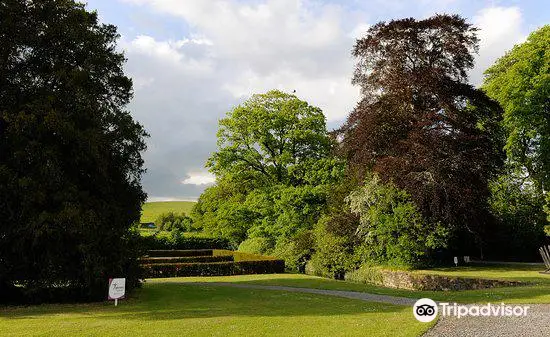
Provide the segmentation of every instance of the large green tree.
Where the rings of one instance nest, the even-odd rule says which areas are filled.
[[[498,101],[504,109],[504,118],[503,123],[507,132],[506,150],[510,165],[515,169],[517,177],[535,185],[540,194],[550,190],[550,49],[550,25],[546,25],[531,34],[524,43],[518,44],[504,56],[499,59],[485,72],[486,76],[483,84],[483,88],[489,96]]]
[[[397,187],[406,190],[428,223],[440,223],[456,234],[455,243],[468,243],[474,240],[462,240],[464,236],[472,238],[481,243],[484,225],[488,222],[487,199],[489,195],[488,182],[502,163],[499,130],[500,106],[482,92],[467,83],[467,72],[473,65],[473,54],[477,49],[476,29],[459,16],[437,15],[423,20],[405,19],[377,23],[354,45],[353,54],[358,60],[353,80],[362,89],[362,98],[341,130],[343,141],[342,146],[351,166],[360,172],[375,171],[384,183],[392,181]]]
[[[550,34],[550,25],[546,25],[531,34],[524,43],[518,44],[486,70],[483,88],[489,96],[498,101],[504,109],[504,117],[502,123],[506,133],[506,143],[504,147],[507,155],[506,166],[501,176],[492,183],[492,194],[491,203],[493,212],[499,220],[499,231],[495,237],[495,247],[510,246],[509,242],[513,239],[514,256],[532,259],[538,258],[537,247],[544,243],[543,228],[549,223],[544,213],[545,193],[548,193],[550,186]],[[502,255],[506,255],[509,250],[503,250]]]
[[[207,164],[211,171],[218,177],[231,177],[251,187],[257,187],[281,184],[297,186],[305,183],[315,175],[317,166],[322,166],[325,159],[329,157],[332,141],[327,135],[325,117],[320,109],[300,100],[295,96],[274,90],[263,94],[254,95],[247,101],[230,111],[227,117],[219,121],[218,142],[219,150],[212,155]]]
[[[140,152],[145,149],[144,138],[146,134],[142,126],[135,122],[125,108],[132,96],[132,81],[123,74],[124,55],[116,51],[117,32],[115,26],[99,23],[97,12],[87,12],[84,5],[71,0],[2,0],[0,4],[0,286],[0,296],[15,294],[20,290],[33,294],[39,300],[36,291],[46,289],[51,294],[70,288],[86,298],[104,298],[107,278],[126,276],[129,288],[137,284],[136,253],[131,248],[129,228],[139,219],[141,205],[146,196],[140,185],[143,161]],[[16,283],[19,287],[6,291]]]
[[[326,204],[330,184],[340,180],[343,172],[343,162],[332,156],[333,141],[326,130],[325,117],[320,109],[312,106],[293,95],[277,91],[270,91],[264,94],[255,95],[229,112],[220,122],[218,134],[218,151],[211,156],[207,165],[217,178],[217,184],[207,189],[201,196],[194,210],[195,221],[208,232],[229,238],[236,245],[248,238],[257,238],[268,245],[262,251],[273,249],[277,242],[288,240],[304,230],[310,229],[320,216]]]

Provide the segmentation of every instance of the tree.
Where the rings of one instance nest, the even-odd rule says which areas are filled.
[[[155,222],[156,227],[161,230],[168,231],[177,230],[175,231],[190,232],[195,231],[192,219],[183,212],[179,213],[171,211],[160,214],[156,219]]]
[[[491,192],[490,203],[492,212],[498,221],[498,227],[491,237],[491,259],[514,259],[522,261],[536,261],[541,258],[537,250],[545,241],[544,227],[549,224],[543,209],[544,201],[534,184],[525,184],[512,173],[506,172],[490,182]]]
[[[207,165],[217,178],[217,184],[207,189],[201,196],[193,212],[195,223],[207,232],[228,238],[235,247],[247,239],[254,239],[243,244],[243,249],[262,249],[261,253],[276,247],[283,252],[282,242],[288,243],[302,231],[310,229],[317,221],[326,205],[329,186],[342,178],[344,163],[332,155],[334,142],[327,133],[324,115],[320,109],[312,106],[292,95],[277,91],[254,96],[228,113],[227,117],[221,120],[218,135],[218,151],[211,156]],[[303,249],[292,249],[297,252]]]
[[[53,299],[37,296],[42,289],[52,295],[63,289],[72,289],[73,294],[89,299],[104,299],[106,282],[109,277],[127,277],[128,289],[138,283],[136,252],[132,245],[130,227],[139,220],[141,207],[146,197],[140,185],[143,162],[140,154],[145,148],[143,127],[134,121],[125,107],[132,97],[132,81],[123,74],[124,55],[116,51],[117,27],[99,23],[97,13],[86,11],[85,5],[68,0],[20,1],[8,0],[0,3],[0,140],[0,289],[0,295],[16,294],[20,291],[31,294],[33,300]]]
[[[514,175],[518,178],[535,185],[541,198],[545,198],[542,194],[550,189],[550,72],[550,25],[546,25],[531,34],[525,42],[516,46],[504,56],[497,60],[485,73],[483,88],[490,97],[498,101],[504,109],[504,118],[503,122],[507,138],[505,147],[510,166],[515,169]]]
[[[437,15],[424,20],[405,19],[379,23],[371,27],[365,36],[356,42],[352,53],[358,60],[352,83],[361,86],[362,98],[339,132],[343,140],[341,149],[349,160],[350,166],[364,176],[370,171],[378,174],[383,183],[391,182],[408,193],[428,223],[440,223],[454,233],[470,233],[479,243],[487,217],[488,181],[502,164],[499,122],[501,110],[498,104],[467,83],[467,70],[473,66],[473,54],[477,49],[476,29],[459,16]]]
[[[329,156],[332,142],[327,133],[324,115],[320,109],[300,100],[295,96],[274,90],[264,94],[254,95],[247,101],[230,111],[227,117],[219,121],[218,140],[219,151],[213,154],[206,164],[217,177],[229,177],[251,188],[281,184],[297,186],[307,183],[308,173],[313,171],[310,165],[317,165]]]

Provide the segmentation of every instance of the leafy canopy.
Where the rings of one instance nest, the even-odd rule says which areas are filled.
[[[103,298],[105,282],[111,276],[127,276],[129,289],[139,281],[135,272],[137,252],[131,249],[129,227],[139,219],[141,206],[146,196],[140,185],[140,178],[143,171],[141,153],[145,148],[143,127],[132,119],[125,107],[132,97],[132,82],[123,72],[124,55],[116,51],[117,32],[115,26],[99,23],[97,13],[86,11],[84,5],[70,0],[18,1],[8,0],[0,3],[0,126],[0,294],[4,295],[49,288],[52,294],[63,286],[79,290],[79,294],[88,298]],[[15,283],[22,286],[7,291],[2,287],[12,287]],[[41,300],[36,294],[33,300]]]
[[[505,148],[510,162],[516,169],[516,175],[535,184],[540,193],[550,190],[550,43],[550,25],[547,25],[530,34],[525,43],[517,45],[504,56],[497,60],[493,66],[486,70],[483,88],[489,96],[498,101],[504,109],[504,125],[507,135]]]
[[[501,164],[499,120],[501,113],[500,107],[479,90],[466,83],[468,70],[473,66],[473,54],[477,49],[476,29],[459,16],[437,15],[424,20],[406,19],[378,23],[370,28],[365,36],[356,42],[352,53],[358,60],[353,80],[362,89],[362,98],[340,131],[343,151],[352,167],[361,173],[372,171],[378,174],[384,183],[391,181],[409,194],[423,216],[431,223],[440,223],[448,228],[474,233],[478,237],[487,218],[486,201],[489,194],[488,181]]]
[[[320,109],[300,100],[295,96],[275,90],[254,96],[228,113],[226,118],[220,120],[217,137],[219,150],[212,155],[206,164],[217,177],[228,177],[253,188],[278,184],[297,186],[309,183],[320,178],[324,180],[330,179],[331,170],[325,171],[327,176],[319,178],[318,171],[328,158],[332,143],[327,134],[324,114]]]
[[[344,163],[331,155],[334,143],[327,133],[324,115],[320,109],[312,106],[293,95],[277,91],[270,91],[264,94],[256,95],[232,110],[221,120],[218,135],[218,151],[211,156],[207,165],[217,178],[217,184],[207,189],[200,197],[193,214],[196,223],[208,232],[231,239],[235,246],[249,238],[258,238],[243,245],[244,249],[261,247],[261,253],[274,248],[277,242],[287,241],[302,230],[311,228],[318,219],[325,207],[330,184],[339,180],[343,173]]]

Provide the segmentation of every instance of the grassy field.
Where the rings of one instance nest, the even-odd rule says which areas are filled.
[[[0,329],[2,336],[283,336],[419,336],[432,325],[416,322],[409,307],[381,304],[320,295],[222,287],[201,286],[156,282],[147,283],[128,300],[121,301],[117,307],[110,303],[58,305],[0,308]],[[232,277],[232,281],[239,282],[239,278],[246,282],[246,277]],[[202,282],[218,278],[200,278]]]
[[[208,278],[208,281],[248,283],[253,284],[272,285],[337,290],[346,290],[415,298],[427,297],[439,301],[450,301],[462,303],[485,303],[489,302],[522,303],[550,303],[550,275],[545,275],[538,273],[542,268],[534,266],[518,267],[513,268],[506,266],[489,266],[485,267],[469,267],[447,268],[438,270],[422,271],[421,272],[460,276],[495,278],[533,282],[533,285],[517,287],[507,287],[478,290],[437,292],[431,291],[414,291],[388,288],[366,284],[358,284],[344,281],[340,281],[300,274],[255,275],[215,277]],[[189,277],[187,278],[156,279],[149,282],[205,282],[205,278]]]
[[[196,202],[184,201],[170,201],[168,202],[148,202],[143,205],[142,211],[141,222],[154,222],[159,215],[166,212],[172,211],[180,213],[183,212],[189,215],[193,206]]]

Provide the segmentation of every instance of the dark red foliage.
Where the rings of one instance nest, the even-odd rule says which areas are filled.
[[[398,186],[408,191],[425,217],[432,221],[439,221],[454,229],[461,229],[478,235],[487,216],[485,207],[488,194],[488,181],[502,163],[499,123],[501,108],[481,91],[467,84],[467,70],[473,66],[473,54],[477,49],[476,29],[459,16],[437,15],[425,20],[406,19],[379,23],[369,29],[367,35],[356,43],[352,53],[358,60],[353,80],[362,90],[362,98],[339,132],[342,139],[342,149],[354,171],[363,172],[372,170],[378,173],[383,181],[392,181]]]

